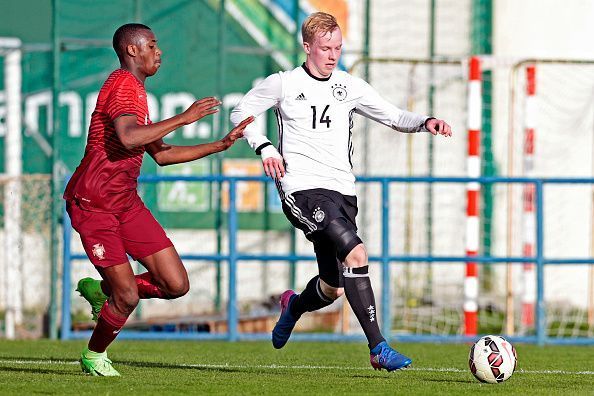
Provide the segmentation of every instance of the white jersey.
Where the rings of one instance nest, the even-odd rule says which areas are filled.
[[[337,191],[345,195],[355,195],[355,178],[352,172],[352,141],[353,113],[357,113],[401,132],[413,132],[426,131],[424,124],[428,117],[404,111],[388,103],[366,82],[343,71],[334,71],[329,78],[318,78],[310,74],[305,64],[290,71],[276,73],[266,78],[247,93],[231,114],[231,121],[236,125],[249,116],[258,116],[273,106],[278,124],[278,151],[284,158],[286,173],[277,185],[282,200],[291,192],[317,188],[322,188]],[[259,154],[263,147],[271,146],[270,140],[250,124],[246,129],[244,135],[250,146]]]

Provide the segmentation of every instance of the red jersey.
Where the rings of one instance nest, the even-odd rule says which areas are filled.
[[[82,209],[101,212],[112,213],[127,211],[142,202],[137,192],[137,179],[139,175],[145,147],[126,149],[117,136],[113,121],[121,115],[136,115],[138,125],[146,125],[150,124],[146,94],[143,83],[127,70],[119,69],[111,73],[103,85],[99,93],[95,110],[92,115],[84,156],[69,182],[64,193],[64,200],[75,200]]]

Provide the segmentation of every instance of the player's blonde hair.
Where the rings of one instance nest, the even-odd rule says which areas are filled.
[[[317,12],[308,16],[303,23],[301,30],[303,42],[307,42],[311,44],[317,35],[321,33],[325,34],[334,30],[339,27],[339,26],[335,17],[327,13],[321,12]]]

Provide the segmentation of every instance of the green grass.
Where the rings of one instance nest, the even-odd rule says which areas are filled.
[[[4,341],[0,342],[0,394],[74,394],[111,395],[134,394],[159,395],[179,394],[338,395],[350,394],[453,395],[497,394],[538,395],[585,395],[594,393],[594,347],[549,346],[542,348],[530,345],[516,345],[519,358],[518,369],[512,378],[504,383],[493,385],[480,383],[473,378],[467,367],[468,345],[400,344],[398,348],[414,359],[413,369],[392,373],[373,371],[369,364],[367,347],[362,343],[289,343],[283,350],[275,351],[269,343],[257,342],[228,343],[224,342],[203,342],[117,341],[110,349],[110,357],[121,374],[122,378],[100,378],[83,375],[76,361],[85,342],[21,341]]]

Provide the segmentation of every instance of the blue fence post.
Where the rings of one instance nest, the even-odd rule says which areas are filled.
[[[382,327],[381,325],[382,332],[386,338],[389,338],[391,331],[391,327],[390,290],[391,286],[390,277],[390,263],[389,259],[390,253],[389,242],[390,238],[389,227],[389,184],[388,179],[383,178],[381,182],[382,192],[382,253],[381,261],[382,269],[382,293],[381,297],[382,305]]]
[[[536,331],[537,343],[541,346],[545,344],[546,332],[546,325],[544,293],[544,211],[543,204],[544,200],[543,193],[543,184],[542,180],[535,181],[536,193],[536,252],[537,286],[536,322]]]
[[[71,296],[70,292],[71,288],[71,240],[72,228],[69,216],[66,211],[64,204],[63,215],[63,263],[62,286],[62,297],[61,330],[61,334],[60,338],[63,340],[68,340],[71,336],[71,318],[70,314],[71,308]]]
[[[230,341],[237,341],[238,337],[238,323],[237,300],[237,255],[236,236],[238,229],[238,222],[236,208],[236,180],[229,179],[229,212],[228,237],[229,257],[228,261],[229,267],[228,315],[228,332]]]

